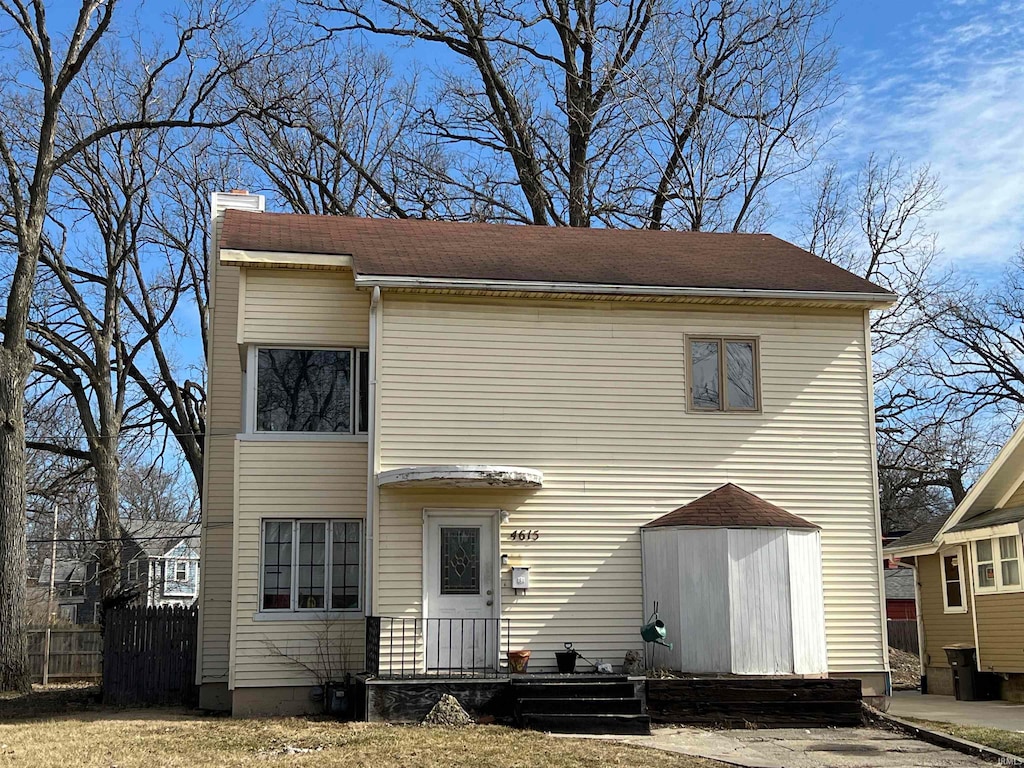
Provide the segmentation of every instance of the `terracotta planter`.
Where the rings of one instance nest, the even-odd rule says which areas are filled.
[[[508,659],[509,669],[511,673],[525,673],[527,668],[531,653],[528,649],[521,651],[508,651]]]

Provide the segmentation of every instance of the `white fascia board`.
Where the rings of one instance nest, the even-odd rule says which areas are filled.
[[[944,535],[944,541],[950,543],[962,543],[999,537],[1021,535],[1024,528],[1024,522],[1020,523],[1010,523],[955,532],[949,532]]]
[[[368,275],[356,274],[355,282],[358,287],[364,287],[490,291],[500,292],[509,291],[547,293],[569,293],[603,295],[665,296],[818,301],[839,302],[862,302],[870,308],[884,308],[892,305],[899,297],[890,293],[878,293],[778,290],[627,285],[539,281],[525,281]]]
[[[221,248],[219,252],[221,264],[237,266],[282,267],[347,268],[352,269],[352,256],[345,254],[313,254]]]

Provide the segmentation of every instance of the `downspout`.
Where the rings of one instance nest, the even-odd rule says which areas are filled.
[[[365,526],[365,615],[370,616],[373,612],[374,585],[373,581],[374,567],[374,533],[376,498],[377,489],[376,482],[377,467],[376,450],[376,439],[377,409],[376,405],[378,366],[378,337],[379,307],[381,292],[379,287],[373,287],[370,301],[368,357],[369,361],[367,406],[368,410],[367,437],[367,502]]]
[[[926,693],[926,682],[927,657],[925,626],[923,620],[920,577],[918,564],[919,560],[915,556],[913,565],[905,564],[912,569],[914,574],[915,596],[915,614],[919,647],[919,664],[920,668],[919,675],[922,685],[922,693]]]
[[[969,540],[960,546],[960,560],[968,560],[968,566],[964,571],[964,587],[968,594],[975,646],[975,654],[976,664],[979,671],[983,669],[982,665],[981,650],[978,631],[976,594],[974,588],[974,577],[977,572],[974,557],[975,548]]]

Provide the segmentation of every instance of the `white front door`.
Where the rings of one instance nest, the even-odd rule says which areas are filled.
[[[499,631],[495,620],[498,610],[497,593],[498,583],[495,556],[495,514],[427,515],[425,575],[427,611],[426,634],[426,666],[428,670],[483,671],[495,669],[498,661]]]

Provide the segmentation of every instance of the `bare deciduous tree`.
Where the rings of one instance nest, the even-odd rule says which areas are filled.
[[[416,46],[443,49],[446,65],[435,73],[433,90],[421,96],[416,109],[418,139],[396,149],[412,182],[447,201],[465,201],[462,211],[447,211],[449,217],[479,217],[524,223],[589,226],[596,221],[609,225],[741,230],[763,212],[763,192],[774,181],[806,166],[817,145],[817,115],[836,97],[832,54],[823,22],[829,6],[825,0],[660,2],[653,0],[578,3],[567,0],[523,0],[499,4],[473,0],[450,0],[434,3],[411,0],[308,0],[311,21],[332,35],[367,32]]]
[[[226,125],[238,119],[242,110],[212,115],[206,108],[210,96],[230,73],[244,67],[262,50],[258,39],[243,47],[235,38],[221,46],[221,34],[228,35],[240,11],[220,4],[209,11],[197,0],[169,23],[167,46],[154,46],[152,39],[136,42],[137,66],[108,71],[103,90],[106,94],[132,93],[137,110],[110,122],[97,123],[75,109],[74,91],[104,49],[112,51],[125,40],[110,40],[119,0],[83,0],[72,15],[68,33],[52,34],[43,0],[0,0],[0,34],[4,39],[10,63],[0,77],[0,88],[6,107],[0,118],[0,157],[5,177],[0,196],[2,223],[13,264],[4,313],[0,349],[0,623],[6,630],[0,634],[0,690],[28,689],[27,650],[23,624],[26,548],[24,529],[26,492],[24,396],[34,360],[28,344],[36,270],[41,262],[55,181],[62,169],[105,138],[127,131],[202,125]]]

